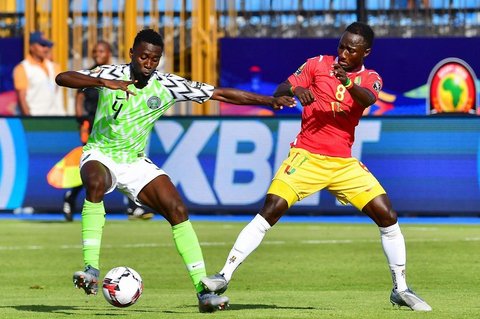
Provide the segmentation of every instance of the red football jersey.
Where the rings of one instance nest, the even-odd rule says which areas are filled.
[[[349,92],[333,74],[333,64],[337,62],[334,56],[321,55],[307,60],[295,73],[288,78],[289,82],[295,87],[300,86],[307,88],[312,92],[316,100],[311,104],[303,108],[302,115],[301,130],[290,146],[305,149],[312,153],[338,157],[351,157],[351,148],[354,141],[354,130],[358,124],[364,110],[362,106],[353,100]],[[363,65],[360,71],[346,74],[354,83],[371,91],[377,99],[383,84],[381,77],[375,71],[366,69]]]

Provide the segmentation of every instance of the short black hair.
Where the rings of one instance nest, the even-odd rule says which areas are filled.
[[[374,36],[374,32],[370,26],[364,23],[360,22],[354,22],[347,27],[345,31],[350,33],[359,35],[363,37],[367,45],[367,48],[371,48],[373,44]]]
[[[159,33],[152,29],[144,29],[144,30],[139,31],[134,40],[133,47],[135,47],[141,43],[142,42],[144,42],[159,46],[163,49],[164,48],[164,44],[162,36]]]

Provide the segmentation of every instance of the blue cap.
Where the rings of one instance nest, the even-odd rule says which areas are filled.
[[[29,40],[30,44],[38,43],[39,44],[42,46],[51,47],[53,46],[53,42],[52,42],[45,38],[44,37],[42,32],[33,32],[31,33],[30,34],[30,38]]]

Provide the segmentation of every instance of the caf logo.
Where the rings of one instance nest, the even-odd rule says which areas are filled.
[[[430,74],[428,83],[429,91],[427,105],[428,113],[432,114],[445,113],[468,113],[475,114],[476,102],[476,77],[474,72],[466,62],[457,58],[448,58],[439,62],[434,68]]]

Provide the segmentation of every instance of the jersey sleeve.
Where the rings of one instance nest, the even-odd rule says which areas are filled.
[[[123,77],[123,73],[121,67],[114,65],[101,65],[103,66],[98,66],[92,69],[82,70],[76,71],[79,72],[79,73],[93,77],[98,77],[110,80],[117,80],[122,78]]]
[[[203,103],[210,99],[213,94],[214,86],[201,82],[191,81],[181,77],[174,74],[158,74],[158,79],[162,84],[166,88],[170,91],[174,98],[177,102],[186,101],[193,101],[199,103]]]
[[[365,80],[363,81],[362,82],[361,86],[371,91],[374,95],[377,100],[378,98],[379,92],[380,92],[383,86],[383,81],[379,74],[377,72],[369,70]]]
[[[312,83],[313,77],[314,79],[313,72],[313,67],[312,63],[313,59],[309,59],[302,65],[290,76],[289,76],[288,80],[294,87],[301,86],[305,88],[308,88]]]

